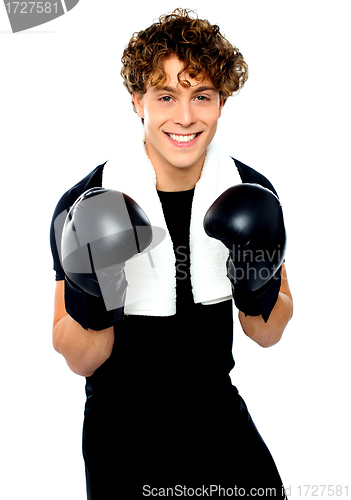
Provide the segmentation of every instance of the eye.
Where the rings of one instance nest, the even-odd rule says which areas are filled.
[[[159,99],[163,102],[170,102],[172,100],[171,96],[164,96]]]
[[[203,95],[200,95],[198,96],[194,99],[201,101],[201,102],[209,100],[209,98]]]

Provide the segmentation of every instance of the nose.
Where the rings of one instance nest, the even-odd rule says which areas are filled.
[[[186,100],[182,101],[178,101],[173,120],[176,124],[180,125],[185,128],[189,127],[196,122],[196,118],[195,111],[193,107],[191,102]]]

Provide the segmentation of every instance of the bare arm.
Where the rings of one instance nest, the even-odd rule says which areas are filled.
[[[114,331],[112,327],[99,331],[95,331],[90,329],[86,330],[79,325],[73,318],[67,314],[64,301],[64,292],[65,280],[56,282],[54,309],[54,315],[52,335],[54,349],[61,354],[65,359],[70,369],[75,373],[82,376],[87,377],[92,375],[98,367],[102,365],[110,356],[112,351],[114,340]]]
[[[267,323],[265,323],[261,316],[244,316],[246,315],[239,310],[239,319],[242,327],[245,334],[261,346],[264,347],[269,347],[275,345],[281,339],[283,332],[293,313],[293,302],[287,278],[285,265],[283,262],[282,269],[282,277],[281,286],[278,299],[268,319]]]

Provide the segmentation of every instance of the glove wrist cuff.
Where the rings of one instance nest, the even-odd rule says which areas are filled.
[[[65,280],[65,307],[68,314],[86,330],[90,329],[98,331],[111,327],[114,323],[122,320],[124,316],[124,307],[119,308],[107,311],[102,297],[96,297],[88,294],[72,283],[66,275]]]
[[[228,276],[231,282],[234,302],[237,308],[245,314],[245,316],[261,316],[266,323],[277,301],[281,284],[281,266],[270,280],[262,287],[256,291],[248,291],[233,281],[232,277]]]

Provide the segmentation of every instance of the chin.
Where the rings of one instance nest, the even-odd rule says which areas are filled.
[[[201,158],[197,158],[194,160],[189,160],[191,159],[185,160],[187,159],[181,160],[175,160],[170,159],[169,163],[174,167],[178,169],[189,169],[198,165],[198,164],[200,160],[202,164],[202,160]]]
[[[199,162],[203,163],[204,157],[205,157],[206,149],[195,154],[193,153],[188,153],[184,151],[182,154],[174,155],[168,155],[167,159],[172,166],[182,169],[189,168],[193,166],[199,165]]]

